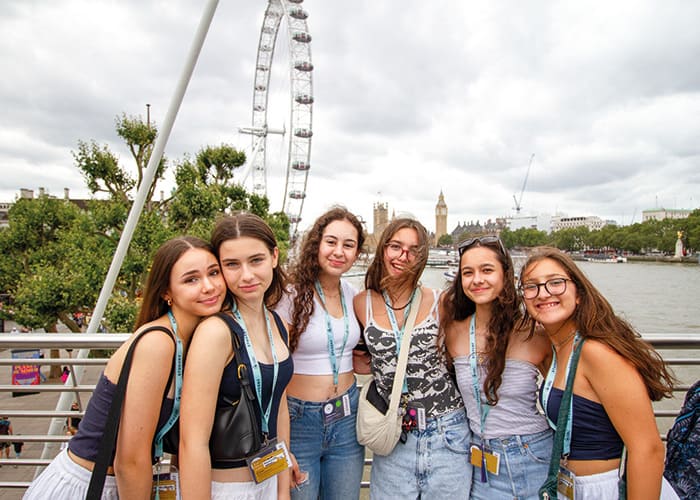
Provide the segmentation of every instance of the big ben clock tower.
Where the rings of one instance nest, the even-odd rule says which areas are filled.
[[[448,214],[447,206],[445,202],[444,197],[442,190],[441,190],[438,201],[436,205],[435,211],[436,223],[435,238],[434,245],[437,246],[440,237],[447,234],[447,212]]]

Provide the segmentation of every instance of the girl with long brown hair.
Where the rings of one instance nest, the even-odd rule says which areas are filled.
[[[468,460],[469,430],[463,404],[456,385],[448,371],[438,343],[438,291],[422,286],[419,281],[428,259],[428,233],[417,220],[401,217],[390,222],[379,239],[373,262],[369,266],[365,281],[366,290],[357,295],[354,302],[356,314],[363,325],[364,340],[369,353],[369,366],[378,395],[387,404],[394,384],[402,384],[401,407],[404,412],[403,437],[388,456],[374,455],[371,473],[370,498],[469,498],[469,486],[471,482],[471,467]],[[411,335],[405,379],[395,380],[399,349],[404,335]],[[413,331],[403,331],[413,308],[418,308]]]
[[[441,335],[445,336],[447,355],[454,366],[457,382],[464,401],[473,435],[470,457],[473,467],[471,499],[537,499],[539,488],[546,478],[552,446],[552,433],[544,416],[537,410],[537,379],[545,372],[551,357],[551,347],[541,328],[529,335],[521,323],[520,301],[516,291],[513,265],[509,254],[497,235],[487,235],[465,240],[459,246],[459,272],[441,300]]]
[[[664,449],[654,417],[652,402],[671,395],[674,379],[658,353],[624,320],[615,314],[611,306],[569,256],[556,248],[542,247],[533,253],[522,268],[520,287],[527,310],[526,319],[542,325],[553,346],[554,357],[541,393],[542,404],[553,428],[559,414],[572,352],[582,342],[579,361],[573,384],[573,396],[569,421],[566,425],[571,437],[563,445],[571,451],[561,458],[561,474],[574,484],[575,498],[617,498],[620,465],[626,465],[627,497],[638,499],[658,499],[662,490],[662,476],[664,464]],[[627,456],[626,464],[621,464],[624,447]]]
[[[298,253],[298,258],[289,271],[291,286],[276,309],[290,325],[290,346],[294,361],[294,374],[286,392],[290,418],[290,446],[301,472],[300,483],[292,491],[292,499],[358,499],[364,462],[364,448],[358,444],[355,429],[359,393],[353,372],[352,351],[360,337],[360,329],[351,304],[358,291],[342,277],[355,262],[364,244],[363,228],[358,218],[343,207],[334,207],[319,217],[305,235]]]

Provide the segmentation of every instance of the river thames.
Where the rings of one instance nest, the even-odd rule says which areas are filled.
[[[700,334],[700,265],[692,264],[644,262],[611,263],[577,262],[580,267],[611,304],[616,312],[627,320],[642,334],[661,333],[693,333]],[[422,277],[423,284],[435,288],[443,288],[447,285],[444,276],[445,269],[427,268]],[[358,289],[363,289],[363,276],[355,276],[349,279]]]

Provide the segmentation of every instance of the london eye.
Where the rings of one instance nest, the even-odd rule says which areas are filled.
[[[308,13],[301,5],[304,0],[269,0],[261,27],[256,59],[252,108],[252,126],[239,128],[240,132],[252,135],[252,151],[247,169],[246,179],[250,174],[253,193],[267,196],[267,178],[270,168],[267,150],[267,137],[271,134],[286,134],[284,129],[273,129],[268,126],[268,111],[271,73],[275,50],[283,18],[287,26],[286,36],[289,48],[290,102],[291,115],[286,164],[286,176],[283,203],[283,210],[290,220],[290,236],[296,235],[304,204],[310,163],[311,138],[313,134],[312,125],[313,91],[312,82],[313,64],[311,58],[311,38],[307,23]]]

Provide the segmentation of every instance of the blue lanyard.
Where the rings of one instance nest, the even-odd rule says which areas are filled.
[[[407,319],[409,315],[411,307],[413,307],[412,303],[417,290],[417,287],[411,295],[408,305],[404,310],[403,324],[401,328],[399,328],[393,309],[389,308],[390,299],[386,290],[382,290],[382,293],[385,304],[385,308],[390,321],[395,340],[395,345],[397,356],[398,357],[401,348],[401,344],[406,324]],[[408,392],[407,379],[404,377],[403,387],[402,391],[405,393]]]
[[[266,436],[269,432],[269,422],[279,370],[279,364],[275,349],[271,326],[269,321],[267,308],[263,304],[263,310],[269,342],[273,359],[273,379],[270,399],[266,409],[263,408],[262,396],[262,376],[259,363],[256,358],[252,344],[245,323],[235,301],[233,307],[233,315],[243,330],[244,332],[244,343],[253,371],[253,376],[257,398],[260,407],[262,419],[262,431]]]
[[[182,388],[183,364],[183,348],[181,340],[177,334],[177,324],[171,310],[169,308],[168,315],[175,339],[176,347],[176,357],[175,386],[173,407],[169,419],[156,435],[155,444],[155,457],[159,459],[163,456],[163,439],[166,433],[169,431],[179,418],[179,414]]]
[[[326,306],[325,298],[320,282],[316,279],[315,287],[324,309],[326,324],[326,332],[327,336],[329,357],[333,373],[333,377],[335,389],[335,394],[337,394],[339,375],[339,369],[335,347],[334,337],[331,319],[330,315]],[[339,285],[340,299],[343,313],[344,327],[344,332],[343,343],[340,352],[341,360],[344,353],[349,334],[349,318],[342,286]]]
[[[556,353],[554,346],[552,346],[553,355],[552,362],[545,381],[542,391],[543,406],[545,411],[545,415],[549,424],[552,429],[556,429],[556,424],[549,418],[547,410],[549,397],[552,389],[557,366]],[[567,457],[570,452],[573,412],[573,394],[572,397],[565,431],[563,447],[563,456]],[[572,350],[568,358],[565,376],[566,381],[571,367],[572,356],[576,345],[580,339],[579,333],[576,332],[572,346]]]
[[[484,440],[484,431],[486,418],[490,410],[491,406],[487,404],[484,409],[482,406],[480,386],[479,375],[477,365],[477,353],[476,344],[475,323],[476,313],[474,313],[470,322],[470,327],[469,331],[470,339],[470,354],[469,359],[472,378],[472,384],[477,410],[480,416],[481,432],[481,439]]]

